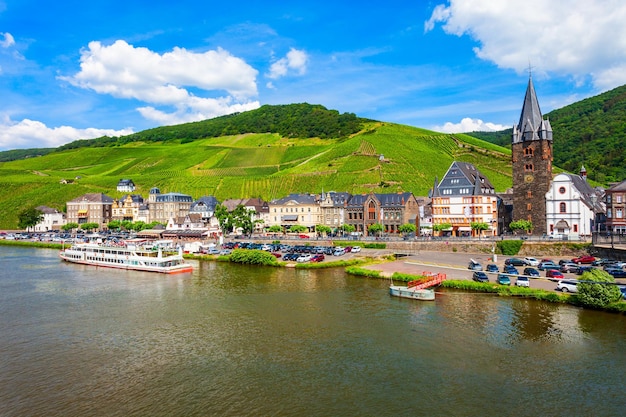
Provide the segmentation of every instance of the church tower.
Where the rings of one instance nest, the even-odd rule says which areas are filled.
[[[533,235],[539,235],[547,234],[546,209],[546,194],[549,190],[552,179],[552,159],[553,133],[549,120],[544,120],[542,116],[531,77],[530,76],[518,125],[513,126],[512,141],[513,203],[513,221],[520,220],[530,220],[533,225]]]

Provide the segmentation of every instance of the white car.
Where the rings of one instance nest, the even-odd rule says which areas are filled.
[[[556,290],[564,292],[577,293],[578,291],[577,285],[577,281],[561,280],[560,280],[557,285]]]
[[[521,287],[530,287],[529,280],[529,278],[525,276],[519,276],[516,278],[516,282],[515,285]]]
[[[354,246],[351,251],[352,253],[356,253],[361,252],[361,247],[359,246]]]
[[[309,262],[311,260],[312,256],[311,254],[304,254],[300,256],[295,260],[299,263]]]
[[[531,257],[525,257],[524,259],[527,263],[527,265],[532,266],[538,266],[540,261],[535,258]]]

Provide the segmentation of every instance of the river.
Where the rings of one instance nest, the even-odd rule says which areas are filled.
[[[209,262],[194,262],[194,273],[174,276],[96,268],[60,262],[57,250],[0,247],[0,416],[492,416],[515,415],[622,416],[625,410],[626,316],[534,301],[452,291],[439,292],[435,303],[391,298],[387,292],[388,282],[347,276],[341,269],[301,271],[292,269],[241,266]]]

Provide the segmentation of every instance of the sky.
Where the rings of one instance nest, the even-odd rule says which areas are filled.
[[[124,135],[159,126],[177,124],[255,109],[264,104],[310,103],[372,119],[409,125],[448,133],[507,129],[518,121],[529,75],[533,81],[543,114],[626,83],[626,3],[622,0],[517,0],[309,1],[200,1],[66,0],[59,2],[24,0],[0,0],[0,150],[57,146],[79,139]]]

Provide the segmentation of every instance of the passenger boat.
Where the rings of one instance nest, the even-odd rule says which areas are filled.
[[[153,272],[168,274],[191,272],[194,268],[183,259],[182,248],[168,248],[163,242],[150,244],[135,242],[129,242],[116,245],[89,243],[75,244],[68,248],[61,251],[60,256],[64,261],[87,265]]]
[[[424,272],[422,275],[426,278],[409,282],[406,286],[399,286],[391,284],[389,288],[390,295],[402,298],[406,298],[419,300],[430,301],[435,300],[435,292],[431,287],[439,285],[442,281],[446,279],[446,274],[436,274],[428,272]]]

